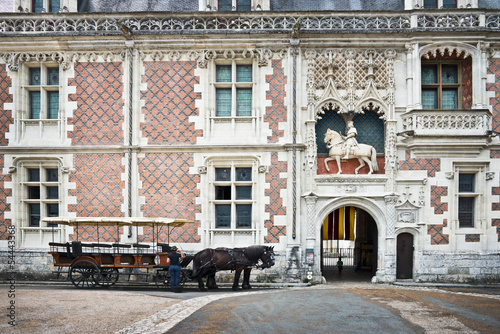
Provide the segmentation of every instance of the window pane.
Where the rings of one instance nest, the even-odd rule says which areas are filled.
[[[39,182],[40,180],[40,173],[39,169],[28,169],[28,181],[33,182]]]
[[[245,204],[246,205],[236,205],[236,227],[239,228],[251,228],[252,210],[252,205],[248,204],[249,205]]]
[[[215,197],[216,200],[231,200],[231,186],[216,186],[215,189],[216,192]]]
[[[40,204],[30,204],[28,205],[29,213],[29,226],[32,227],[39,227],[40,225]]]
[[[422,80],[422,84],[433,84],[437,83],[437,65],[423,65],[422,68],[422,74],[421,72]]]
[[[50,10],[48,10],[52,13],[55,13],[59,12],[60,8],[60,0],[50,0]]]
[[[458,83],[458,70],[457,65],[442,65],[442,83],[445,84],[454,83]]]
[[[49,186],[51,187],[46,187],[46,189],[47,195],[46,193],[47,199],[57,199],[59,198],[58,193],[58,187],[56,186]]]
[[[59,104],[59,92],[48,92],[48,99],[47,103],[48,103],[47,109],[48,113],[48,119],[56,119],[58,118]]]
[[[456,0],[443,0],[443,8],[456,8]]]
[[[236,199],[239,200],[243,200],[252,199],[252,187],[250,186],[237,186],[236,189]]]
[[[219,5],[219,11],[231,11],[232,9],[232,0],[220,0],[218,1]]]
[[[29,84],[35,86],[39,86],[41,83],[41,79],[40,68],[30,68],[29,70],[30,76],[29,80]]]
[[[216,217],[216,228],[229,228],[231,223],[231,205],[215,205]]]
[[[59,211],[58,204],[47,204],[47,216],[50,217],[57,217],[59,215]]]
[[[237,89],[237,116],[251,116],[252,114],[251,110],[252,106],[252,92],[251,88],[246,89],[248,88],[243,89],[239,88],[241,89]]]
[[[229,168],[216,168],[216,173],[215,180],[218,181],[231,181],[231,169]]]
[[[40,187],[38,186],[29,186],[28,189],[28,199],[40,199]]]
[[[237,65],[237,71],[236,73],[237,77],[236,81],[239,82],[252,82],[252,66],[250,65]]]
[[[47,172],[46,177],[46,181],[49,182],[57,182],[58,180],[58,169],[47,169],[46,172]]]
[[[232,81],[231,74],[231,65],[217,65],[216,68],[216,82],[230,82]]]
[[[252,179],[252,177],[251,168],[237,168],[235,169],[236,173],[236,181],[251,181]]]
[[[232,93],[230,88],[228,89],[217,89],[216,92],[216,116],[231,116],[231,95]]]
[[[29,118],[32,119],[39,119],[40,117],[40,103],[41,105],[40,96],[40,92],[31,92],[29,93],[30,103],[30,113]]]
[[[459,174],[459,192],[467,192],[472,193],[470,192],[475,192],[474,188],[475,174]]]
[[[59,83],[59,68],[55,67],[57,68],[48,68],[48,80],[47,84],[50,85],[58,85]]]
[[[437,90],[435,89],[422,89],[422,108],[425,109],[438,109],[438,99]]]
[[[455,88],[451,89],[443,89],[442,92],[442,109],[457,109],[458,107],[458,90]]]
[[[437,0],[424,0],[424,8],[433,9],[433,8],[437,8]]]
[[[237,10],[240,11],[251,11],[251,0],[237,0]]]
[[[459,226],[462,227],[474,227],[474,197],[459,197],[459,216],[458,214],[459,222]]]
[[[32,11],[36,13],[41,13],[43,10],[43,0],[33,0],[33,6]]]

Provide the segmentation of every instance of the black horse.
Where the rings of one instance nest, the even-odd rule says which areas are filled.
[[[234,282],[232,288],[234,290],[238,290],[239,280],[242,271],[244,271],[244,276],[242,286],[243,289],[251,289],[249,282],[250,274],[253,266],[257,266],[259,259],[262,263],[261,268],[267,268],[273,266],[275,263],[273,246],[251,246],[244,248],[237,248],[231,249],[229,248],[205,249],[195,254],[193,261],[193,272],[189,279],[198,279],[199,291],[206,291],[202,278],[207,277],[207,289],[216,289],[215,276],[215,272],[223,270],[228,270],[235,271]]]

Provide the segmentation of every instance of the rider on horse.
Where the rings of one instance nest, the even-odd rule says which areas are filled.
[[[348,121],[347,123],[348,129],[343,148],[345,151],[345,155],[342,159],[348,159],[350,154],[354,154],[354,148],[359,148],[358,143],[356,138],[355,138],[357,135],[357,131],[353,124],[353,121]]]

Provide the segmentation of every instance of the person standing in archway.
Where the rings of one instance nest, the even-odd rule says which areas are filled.
[[[341,257],[339,257],[339,260],[337,261],[338,271],[339,269],[339,274],[341,274],[343,269],[343,262]]]

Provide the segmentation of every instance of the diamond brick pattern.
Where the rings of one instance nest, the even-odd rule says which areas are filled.
[[[5,110],[4,107],[5,103],[13,103],[12,95],[8,91],[12,84],[12,80],[7,74],[6,68],[5,64],[0,64],[0,146],[4,146],[8,145],[8,141],[5,135],[9,130],[9,125],[13,124],[12,110]]]
[[[478,234],[466,234],[465,237],[465,242],[480,242],[480,235]]]
[[[69,134],[72,141],[72,145],[84,145],[88,146],[97,145],[110,145],[123,144],[124,136],[123,127],[124,118],[123,111],[124,106],[123,95],[124,91],[123,82],[123,70],[121,62],[92,63],[81,62],[75,64],[75,78],[69,80],[69,86],[76,86],[76,94],[70,95],[70,101],[76,101],[78,107],[69,123],[74,125],[74,131]]]
[[[266,108],[266,112],[264,116],[264,122],[268,122],[273,135],[268,137],[268,143],[278,143],[279,137],[283,137],[284,131],[279,129],[279,123],[286,122],[287,120],[287,110],[285,106],[285,98],[286,94],[285,87],[287,81],[282,64],[281,60],[272,60],[273,75],[266,75],[266,81],[269,85],[269,89],[266,94],[266,100],[272,100],[271,106]]]
[[[196,62],[178,61],[176,62],[144,62],[145,74],[142,80],[147,83],[148,89],[142,94],[141,98],[145,103],[143,110],[145,122],[141,123],[142,136],[148,138],[148,144],[164,145],[168,144],[172,145],[179,144],[196,144],[197,138],[203,135],[202,130],[195,130],[195,124],[188,119],[193,116],[199,116],[199,112],[195,105],[196,100],[202,97],[194,91],[195,85],[199,84],[199,78],[194,75]]]
[[[466,57],[462,62],[462,109],[471,109],[472,105],[472,57]]]
[[[399,166],[400,170],[427,170],[428,177],[435,177],[435,173],[440,171],[440,165],[441,161],[437,158],[419,158],[421,159],[410,158],[410,153],[408,150],[406,153],[406,160],[400,161]]]
[[[325,111],[325,113],[321,115],[321,119],[316,123],[315,129],[316,133],[316,137],[317,153],[329,154],[329,151],[324,141],[325,135],[328,129],[330,129],[342,134],[345,134],[346,124],[344,120],[341,115],[334,111]]]
[[[4,214],[6,212],[11,212],[11,205],[7,201],[8,197],[12,196],[12,189],[6,189],[4,185],[6,182],[10,182],[12,179],[10,174],[3,174],[4,162],[4,157],[3,153],[0,157],[0,223],[0,240],[7,240],[9,235],[7,232],[7,227],[11,225],[11,220],[9,219],[6,220]]]
[[[74,233],[70,235],[70,241],[74,240],[78,240],[84,242],[119,242],[119,233],[122,234],[123,232],[123,228],[114,226],[104,226],[98,227],[85,225],[83,226],[79,226],[74,228]]]
[[[376,112],[369,110],[365,110],[363,114],[358,114],[353,118],[354,124],[358,132],[357,139],[359,143],[367,144],[372,146],[376,149],[377,153],[383,153],[385,148],[384,141],[385,136],[384,135],[385,130],[383,121]]]
[[[158,217],[181,218],[195,221],[196,216],[201,210],[200,205],[196,204],[196,198],[201,195],[197,187],[200,181],[200,175],[189,173],[189,169],[194,163],[192,153],[147,153],[144,158],[139,159],[139,171],[142,183],[142,188],[139,192],[140,195],[145,197],[145,204],[141,207],[144,217]],[[200,242],[200,238],[197,234],[197,230],[200,226],[198,221],[196,224],[187,224],[181,227],[170,230],[170,238],[173,242],[194,243]],[[139,237],[145,242],[149,242],[153,241],[153,235],[151,231],[145,229],[145,234]],[[159,238],[160,241],[167,241],[168,230],[165,227],[161,232]]]
[[[500,211],[500,202],[492,202],[492,211]],[[492,187],[492,195],[495,196],[499,196],[500,194],[500,187]]]
[[[490,150],[490,158],[495,159],[500,159],[500,150]]]
[[[495,131],[500,132],[500,59],[496,58],[492,58],[489,62],[488,70],[488,74],[495,74],[495,83],[487,83],[487,90],[495,92],[495,96],[490,99],[490,104],[492,107],[492,130]]]
[[[500,219],[492,219],[492,226],[495,227],[496,227],[496,232],[498,236],[498,237],[497,241],[500,242]]]
[[[279,177],[281,173],[287,173],[287,162],[278,160],[278,153],[275,152],[271,154],[271,162],[269,170],[266,174],[266,183],[270,183],[270,188],[265,189],[265,196],[269,198],[269,204],[266,204],[265,208],[265,212],[269,213],[270,219],[265,221],[265,226],[268,230],[268,234],[265,238],[265,243],[279,243],[279,237],[286,235],[286,226],[278,226],[274,225],[274,217],[277,215],[286,215],[286,208],[283,204],[283,201],[280,195],[280,191],[287,188],[287,179]]]
[[[447,196],[448,194],[448,187],[444,186],[431,186],[431,205],[434,209],[434,213],[437,214],[442,214],[447,211],[448,211],[448,203],[444,202],[445,203],[441,202],[441,197],[443,196]]]
[[[74,166],[75,170],[70,174],[70,182],[76,183],[76,189],[69,190],[69,195],[77,198],[77,205],[69,205],[69,211],[76,213],[76,217],[124,217],[121,207],[124,201],[123,192],[125,185],[121,177],[126,170],[122,164],[123,154],[74,154]]]
[[[443,223],[444,224],[428,225],[428,229],[427,234],[431,236],[431,245],[448,245],[449,243],[449,234],[444,234],[443,231],[444,228],[447,227],[447,220],[445,219],[444,218]]]

